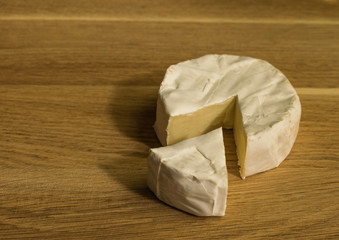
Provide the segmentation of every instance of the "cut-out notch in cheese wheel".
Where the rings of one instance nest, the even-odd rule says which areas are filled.
[[[301,107],[298,95],[286,77],[277,69],[265,61],[249,57],[226,55],[207,55],[196,59],[185,61],[169,67],[159,90],[156,119],[154,126],[156,133],[163,146],[170,145],[186,139],[201,135],[219,127],[228,128],[233,128],[240,170],[240,174],[242,178],[277,167],[288,155],[296,139],[301,115]]]

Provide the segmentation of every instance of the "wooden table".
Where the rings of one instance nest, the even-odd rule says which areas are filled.
[[[28,1],[12,0],[0,0],[0,239],[237,239],[338,239],[339,231],[338,187],[339,183],[339,5],[338,0],[308,1],[281,0],[275,1],[216,1],[122,1],[61,0],[57,1],[35,0]],[[245,55],[267,60],[284,72],[298,91],[302,104],[302,118],[297,140],[291,153],[279,168],[241,180],[237,170],[233,131],[224,131],[229,175],[229,193],[226,217],[196,217],[174,209],[157,200],[146,186],[146,158],[150,147],[160,147],[152,127],[155,117],[157,91],[167,67],[178,62],[211,53]]]

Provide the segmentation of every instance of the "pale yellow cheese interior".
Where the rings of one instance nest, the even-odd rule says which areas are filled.
[[[235,109],[233,133],[237,149],[238,160],[238,164],[240,167],[240,175],[244,180],[245,176],[245,169],[244,167],[246,154],[247,142],[247,137],[244,130],[242,117],[240,109],[238,102],[238,99],[236,99]]]
[[[167,145],[171,145],[187,139],[202,135],[215,129],[221,127],[229,129],[234,128],[234,136],[237,148],[238,159],[239,159],[238,163],[243,170],[246,151],[246,135],[243,126],[242,118],[239,106],[238,105],[237,97],[232,97],[221,103],[208,106],[189,114],[182,115],[171,117],[167,122],[165,118],[161,122],[165,123],[168,122],[166,139]],[[158,105],[157,112],[163,117],[168,118],[169,116],[161,113],[165,113],[164,109],[160,109],[162,105]],[[243,178],[244,173],[241,169],[240,173]]]

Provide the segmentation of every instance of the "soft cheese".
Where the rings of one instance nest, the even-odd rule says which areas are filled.
[[[201,135],[219,127],[230,128],[234,129],[235,142],[237,147],[238,161],[240,168],[240,174],[242,178],[277,167],[288,155],[294,143],[298,131],[301,112],[301,106],[297,93],[288,80],[280,71],[265,61],[253,58],[228,55],[207,55],[200,58],[183,62],[169,67],[160,88],[158,97],[156,121],[154,127],[160,141],[164,146],[173,144],[189,138]]]
[[[151,149],[148,159],[148,175],[147,182],[149,187],[159,199],[170,205],[182,210],[198,216],[221,216],[225,215],[227,191],[227,175],[225,154],[222,129],[219,128],[204,135],[189,139],[170,146]]]

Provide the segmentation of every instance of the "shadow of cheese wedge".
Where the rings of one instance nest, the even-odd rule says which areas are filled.
[[[159,90],[156,119],[154,126],[156,133],[163,146],[174,144],[183,140],[198,136],[220,127],[233,128],[240,170],[240,175],[243,179],[248,176],[277,167],[288,155],[294,143],[298,131],[301,112],[301,107],[298,95],[286,77],[277,69],[267,62],[262,60],[246,57],[227,55],[207,55],[196,59],[185,61],[169,67]]]
[[[160,200],[172,206],[192,214],[199,216],[221,216],[225,215],[228,182],[222,129],[219,128],[206,134],[197,137],[182,141],[181,142],[170,146],[151,149],[148,159],[148,177],[147,182],[149,187]]]

